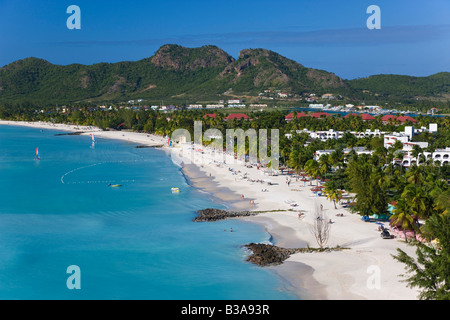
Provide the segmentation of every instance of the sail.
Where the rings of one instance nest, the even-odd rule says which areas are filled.
[[[94,133],[93,135],[92,133],[92,142],[95,143],[96,142],[95,137]]]
[[[36,159],[40,159],[39,153],[39,149],[37,148],[36,147],[35,153],[35,157]]]

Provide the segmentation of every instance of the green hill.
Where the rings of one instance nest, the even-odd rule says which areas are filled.
[[[401,75],[376,75],[360,79],[349,80],[347,83],[356,95],[360,97],[367,96],[372,96],[376,95],[383,99],[393,98],[402,99],[410,99],[428,97],[443,98],[450,93],[450,72],[442,72],[426,77],[417,77]]]
[[[177,45],[164,45],[152,57],[133,62],[105,63],[90,65],[73,64],[64,66],[52,64],[42,59],[30,58],[14,62],[0,69],[0,102],[13,102],[27,101],[33,103],[59,104],[81,102],[118,102],[139,98],[156,101],[190,102],[223,99],[230,96],[256,96],[265,89],[281,90],[293,95],[311,92],[318,94],[328,93],[339,94],[351,99],[384,98],[412,99],[418,96],[425,97],[443,97],[449,94],[450,73],[441,73],[428,77],[415,77],[392,75],[378,75],[362,79],[344,80],[332,73],[305,67],[298,63],[266,49],[247,49],[241,51],[237,60],[216,46],[206,46],[199,48],[187,48]]]

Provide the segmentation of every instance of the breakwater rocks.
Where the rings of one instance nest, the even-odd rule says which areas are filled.
[[[341,251],[349,248],[340,247],[328,248],[283,248],[275,246],[270,244],[254,243],[248,244],[243,246],[253,252],[246,260],[250,262],[261,266],[276,265],[281,264],[293,254],[300,253],[326,252],[337,251]]]
[[[226,219],[231,218],[244,217],[253,216],[257,214],[256,212],[246,211],[230,211],[212,208],[207,209],[198,210],[197,212],[198,216],[193,219],[194,222],[206,222],[217,221]]]
[[[75,136],[80,135],[86,133],[84,132],[69,132],[71,133],[66,133],[56,134],[53,136],[66,136],[64,135],[71,136]]]
[[[139,145],[134,148],[140,149],[147,148],[162,148],[165,146],[162,144],[158,144],[160,145]]]
[[[243,246],[252,251],[252,254],[247,258],[247,262],[248,261],[261,266],[274,265],[281,264],[293,254],[301,252],[305,252],[310,249],[304,248],[283,248],[268,244],[255,243],[251,243]]]

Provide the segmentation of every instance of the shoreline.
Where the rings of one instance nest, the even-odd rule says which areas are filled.
[[[281,278],[285,288],[306,300],[352,300],[361,299],[376,300],[380,299],[407,300],[417,300],[418,291],[406,287],[398,276],[404,272],[404,266],[393,259],[391,255],[396,253],[397,246],[411,255],[415,255],[415,248],[395,239],[389,240],[381,239],[376,224],[363,222],[360,217],[352,214],[343,208],[334,209],[334,205],[324,197],[315,197],[310,190],[310,186],[294,179],[289,187],[285,182],[285,176],[268,176],[254,167],[249,168],[228,155],[220,154],[221,159],[226,159],[226,164],[218,164],[216,160],[218,152],[193,150],[189,144],[173,149],[167,147],[157,148],[173,155],[177,151],[183,152],[181,159],[187,159],[186,154],[194,154],[202,159],[201,163],[186,164],[180,165],[182,172],[190,181],[193,187],[206,193],[231,209],[256,211],[287,210],[283,212],[262,213],[252,217],[239,218],[241,220],[262,225],[273,238],[274,244],[285,247],[317,246],[309,230],[312,220],[314,206],[319,202],[333,221],[328,246],[343,246],[351,248],[342,252],[316,253],[302,253],[294,254],[281,265],[267,267]],[[83,135],[88,135],[92,133],[101,138],[121,140],[148,146],[167,145],[165,138],[149,134],[118,131],[105,131],[92,127],[79,127],[41,123],[6,121],[0,121],[0,125],[15,125],[46,129],[69,131],[75,132],[84,130]],[[372,266],[379,269],[379,287],[373,288],[369,284],[372,275],[369,271]],[[251,182],[249,178],[253,181],[270,179],[274,183],[270,185],[262,182]],[[300,220],[297,212],[286,211],[293,208],[305,214]],[[335,213],[344,213],[344,217],[335,217]],[[289,206],[292,201],[298,203],[297,207]]]

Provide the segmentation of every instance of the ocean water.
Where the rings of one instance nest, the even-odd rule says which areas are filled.
[[[148,148],[138,149],[131,143],[101,139],[92,147],[90,137],[82,136],[57,135],[57,131],[8,126],[0,126],[0,299],[159,299],[163,300],[292,299],[296,298],[270,270],[258,267],[245,261],[247,253],[242,244],[269,240],[269,236],[261,226],[236,220],[207,223],[192,223],[196,210],[210,207],[223,208],[224,204],[219,203],[210,196],[190,186],[179,169],[163,151]],[[71,274],[66,269],[73,265],[80,267],[80,289],[70,290],[66,285]],[[34,160],[34,150],[39,147],[41,161]],[[172,194],[171,187],[180,187],[180,194]],[[120,188],[108,188],[109,183],[124,185]]]

